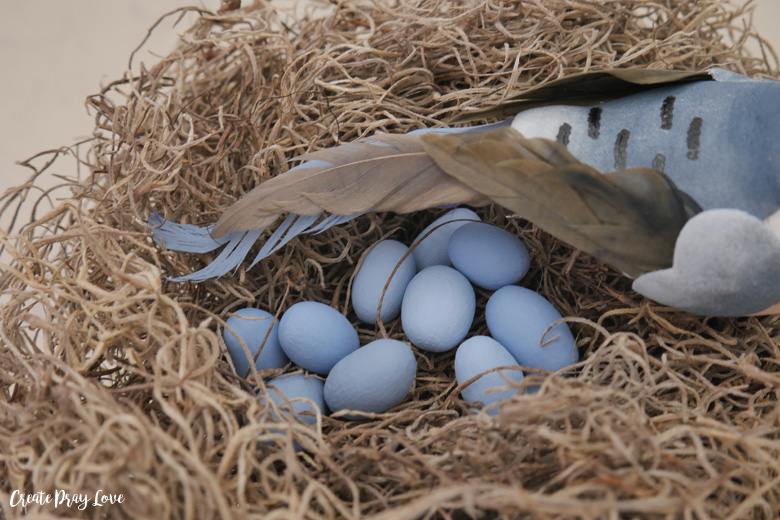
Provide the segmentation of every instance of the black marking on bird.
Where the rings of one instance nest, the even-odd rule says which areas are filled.
[[[703,120],[699,117],[695,117],[690,123],[687,134],[687,142],[688,150],[687,157],[691,160],[698,160],[700,149],[700,137],[703,124]]]
[[[626,129],[622,129],[617,136],[614,149],[614,154],[615,162],[614,166],[616,170],[622,170],[626,168],[627,160],[627,149],[630,136],[630,131]]]
[[[675,104],[676,96],[667,96],[664,100],[662,104],[661,111],[661,128],[665,130],[670,130],[673,126],[674,106]]]
[[[594,107],[589,111],[588,118],[588,136],[594,140],[599,138],[600,132],[601,117],[602,115],[603,109],[599,107]]]
[[[567,147],[570,141],[571,131],[572,133],[572,127],[567,123],[563,123],[560,127],[556,139],[557,142],[565,147]]]
[[[665,171],[665,167],[666,159],[665,155],[658,153],[654,158],[652,164],[652,168],[663,173]]]

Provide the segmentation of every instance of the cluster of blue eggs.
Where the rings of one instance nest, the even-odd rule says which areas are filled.
[[[456,348],[455,375],[460,386],[481,373],[500,367],[510,367],[481,376],[462,390],[464,400],[489,405],[506,400],[517,390],[493,391],[525,377],[520,367],[556,371],[579,360],[573,336],[564,321],[549,327],[562,317],[543,296],[515,284],[527,273],[530,262],[528,251],[518,237],[505,230],[479,221],[479,217],[470,209],[458,208],[437,219],[414,240],[412,248],[390,239],[376,243],[363,257],[352,282],[351,301],[358,319],[369,324],[401,318],[402,329],[411,344],[424,351],[443,352]],[[416,372],[416,359],[408,343],[389,339],[376,340],[360,348],[357,331],[339,311],[319,302],[300,302],[290,307],[275,326],[272,314],[253,308],[238,310],[227,321],[224,338],[238,374],[245,375],[250,369],[250,358],[258,370],[284,367],[289,361],[326,379],[301,374],[280,376],[268,382],[270,397],[279,404],[289,398],[292,413],[313,412],[312,405],[335,412],[350,410],[342,416],[358,420],[362,413],[381,413],[400,403],[412,389]],[[474,285],[494,292],[486,305],[486,322],[491,335],[466,338],[475,317],[476,303]],[[299,415],[306,422],[313,423],[316,417],[314,413]]]
[[[270,397],[278,404],[283,404],[285,395],[292,403],[292,411],[311,424],[317,419],[310,403],[317,405],[320,411],[354,410],[370,413],[381,413],[401,402],[413,387],[416,370],[416,361],[413,351],[406,343],[390,339],[380,339],[360,347],[357,331],[343,315],[330,306],[317,302],[299,302],[288,309],[277,324],[271,314],[255,308],[240,309],[227,319],[224,338],[237,373],[244,375],[250,370],[249,360],[257,357],[254,363],[256,370],[283,368],[291,361],[308,372],[326,377],[325,382],[319,377],[301,374],[285,374],[267,382]],[[346,417],[359,418],[354,413]]]

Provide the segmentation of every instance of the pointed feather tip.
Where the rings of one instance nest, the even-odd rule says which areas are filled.
[[[169,281],[176,282],[184,282],[188,281],[198,283],[213,279],[219,278],[231,271],[235,272],[248,254],[249,250],[259,238],[264,230],[260,229],[242,233],[230,232],[228,236],[232,235],[231,239],[219,255],[205,267],[193,273],[175,278],[166,277]]]
[[[265,228],[247,231],[231,231],[217,241],[209,234],[213,226],[201,227],[188,224],[180,224],[164,220],[155,207],[150,214],[146,222],[152,227],[153,239],[157,245],[173,251],[196,253],[210,252],[224,245],[223,251],[203,269],[187,275],[176,277],[165,276],[166,280],[173,282],[191,282],[198,283],[214,278],[220,278],[231,271],[235,272],[248,255],[249,251],[265,230]],[[321,214],[305,216],[290,213],[263,245],[247,270],[253,267],[263,259],[276,252],[298,235],[306,233],[316,234],[321,233],[331,227],[345,223],[361,215],[329,215],[320,221]]]
[[[212,235],[213,226],[200,227],[190,224],[180,224],[164,219],[154,207],[147,220],[155,242],[159,246],[170,250],[193,253],[203,253],[212,251],[228,242],[235,234],[228,233],[224,237],[216,238]]]
[[[153,239],[158,246],[169,250],[188,253],[204,253],[212,251],[222,246],[227,245],[218,257],[204,268],[194,273],[179,277],[165,276],[167,280],[175,282],[192,281],[197,283],[212,278],[218,278],[239,266],[254,243],[259,237],[263,230],[248,232],[230,232],[220,239],[216,239],[211,236],[211,230],[214,226],[201,227],[189,224],[181,224],[165,220],[155,207],[148,217],[147,222],[151,228]]]

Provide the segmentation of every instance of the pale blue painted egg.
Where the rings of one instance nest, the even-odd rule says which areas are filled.
[[[284,367],[289,361],[287,357],[281,348],[278,339],[278,324],[274,325],[274,317],[269,313],[260,309],[252,308],[244,308],[233,312],[226,322],[226,327],[223,331],[223,337],[237,374],[243,377],[249,375],[250,364],[262,345],[262,350],[254,363],[255,367],[259,370]],[[249,351],[248,355],[238,338],[243,340]]]
[[[400,242],[392,240],[385,240],[376,244],[365,256],[353,282],[351,297],[353,307],[359,319],[365,323],[374,324],[376,320],[377,309],[385,287],[392,273],[392,278],[382,300],[381,320],[386,322],[396,318],[400,314],[402,301],[404,292],[409,282],[416,273],[415,261],[412,255],[407,256],[393,275],[393,272],[402,257],[408,252],[409,248]]]
[[[457,349],[454,364],[456,379],[459,386],[481,373],[498,367],[511,366],[516,366],[517,362],[510,352],[494,339],[487,336],[474,336],[463,342]],[[519,369],[492,372],[481,377],[470,384],[461,391],[463,399],[468,402],[481,402],[483,407],[507,400],[517,393],[517,389],[508,387],[512,384],[506,380],[517,383],[523,381],[524,373]],[[500,409],[496,407],[486,411],[491,415],[497,415]],[[508,388],[505,390],[493,391],[497,388]]]
[[[326,410],[323,391],[324,385],[323,381],[315,377],[302,374],[285,374],[271,380],[267,384],[268,394],[281,411],[289,416],[291,413],[300,420],[311,425],[316,424],[316,413],[325,414]],[[312,402],[304,401],[303,398]],[[312,403],[318,408],[316,410]]]
[[[528,271],[530,264],[529,252],[518,237],[503,228],[480,222],[465,224],[452,233],[448,245],[448,254],[453,266],[477,286],[490,290],[496,290],[504,286],[519,282]]]
[[[319,302],[299,302],[290,307],[281,318],[279,326],[279,340],[281,347],[289,358],[300,367],[319,374],[327,374],[337,362],[359,347],[359,340],[357,332],[347,319],[334,308]]]
[[[411,280],[404,295],[401,316],[403,330],[412,344],[424,350],[435,352],[444,352],[456,347],[465,337],[471,327],[475,315],[476,301],[474,290],[467,278],[451,267],[437,265],[422,270]]]
[[[434,265],[441,265],[450,266],[451,264],[447,251],[447,244],[453,232],[469,221],[463,219],[480,221],[478,214],[467,208],[456,208],[440,217],[424,229],[412,243],[420,242],[412,251],[418,271]],[[425,235],[435,228],[429,236]]]
[[[410,347],[401,341],[389,339],[382,339],[371,342],[345,357],[334,366],[326,380],[324,388],[324,397],[328,406],[333,412],[344,410],[373,413],[382,413],[402,402],[413,386],[417,367],[415,357]],[[358,414],[350,414],[347,418],[358,419],[363,418]]]
[[[566,323],[560,322],[545,335],[543,334],[551,324],[561,319],[560,313],[544,297],[533,291],[522,287],[509,285],[500,289],[491,296],[486,306],[486,319],[491,335],[510,352],[520,365],[546,370],[555,371],[575,363],[579,358],[574,339]]]
[[[302,374],[285,374],[267,382],[267,388],[268,394],[285,417],[299,420],[309,425],[315,425],[317,420],[316,413],[323,415],[327,412],[323,395],[324,382],[316,377]],[[299,442],[294,440],[294,449],[299,452],[302,448]],[[275,421],[279,421],[276,411],[271,410],[271,418]],[[270,433],[283,434],[280,429],[271,429]],[[274,445],[274,441],[268,441],[269,444]]]

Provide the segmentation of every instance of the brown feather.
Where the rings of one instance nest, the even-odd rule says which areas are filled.
[[[569,75],[529,89],[493,107],[464,113],[454,119],[456,123],[491,118],[504,119],[531,108],[553,105],[570,105],[589,106],[658,87],[688,82],[713,80],[712,76],[707,72],[694,72],[667,70],[654,70],[636,68],[614,69]]]
[[[665,174],[651,169],[636,168],[605,174],[579,162],[560,144],[545,139],[526,139],[516,130],[506,128],[486,134],[479,141],[463,142],[457,134],[425,135],[423,139],[427,151],[445,172],[566,242],[603,260],[632,277],[671,265],[675,242],[680,230],[687,220],[700,209],[693,199],[679,190]]]
[[[271,224],[283,213],[294,213],[300,215],[311,215],[324,211],[332,214],[351,215],[367,211],[389,211],[404,213],[445,205],[463,203],[476,206],[488,204],[489,199],[443,172],[425,151],[419,135],[378,134],[369,138],[345,145],[304,154],[300,160],[321,160],[335,165],[331,166],[295,169],[274,178],[255,188],[226,210],[216,224],[212,234],[218,238],[233,230],[261,229]],[[464,142],[476,139],[477,135],[464,136]],[[375,143],[380,142],[391,146],[372,144],[369,140]]]

